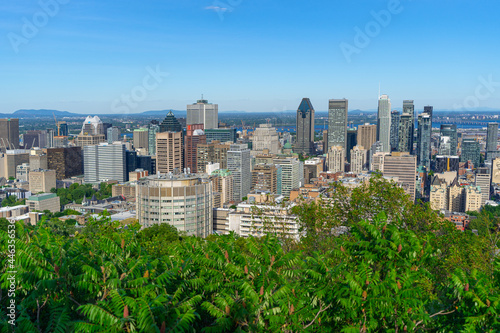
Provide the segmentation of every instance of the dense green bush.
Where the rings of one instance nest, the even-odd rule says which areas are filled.
[[[359,219],[353,213],[336,210],[327,211],[320,205],[306,205],[296,210],[304,233],[304,241],[284,247],[280,235],[268,235],[262,238],[240,238],[233,234],[203,239],[181,236],[171,226],[159,226],[141,231],[137,224],[124,227],[105,216],[99,220],[90,220],[84,229],[80,229],[70,236],[63,232],[55,232],[50,219],[33,228],[17,224],[16,250],[17,266],[17,332],[496,332],[500,331],[500,261],[495,256],[496,245],[490,238],[458,231],[452,225],[436,219],[431,226],[422,224],[424,218],[434,219],[435,215],[424,207],[413,207],[401,201],[414,217],[387,206],[379,214],[360,205],[358,210],[370,219]],[[3,228],[0,232],[0,257],[2,261],[0,326],[2,332],[12,331],[6,316],[7,296],[7,232]],[[305,217],[323,218],[348,216],[349,233],[319,237],[316,245],[310,237],[330,229]]]

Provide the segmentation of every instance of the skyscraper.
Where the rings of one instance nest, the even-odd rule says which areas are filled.
[[[357,146],[352,149],[350,156],[351,154],[350,163],[350,171],[357,174],[362,172],[366,165],[367,155],[367,150],[362,147],[358,146]]]
[[[296,123],[297,139],[294,151],[297,153],[310,154],[314,154],[314,116],[315,112],[309,98],[303,98],[299,107],[297,111]]]
[[[268,149],[271,154],[278,154],[280,151],[279,135],[275,128],[270,124],[260,124],[255,130],[252,137],[252,153],[262,153],[263,149]]]
[[[206,137],[203,130],[203,124],[193,124],[191,125],[187,125],[185,140],[184,159],[184,168],[188,169],[190,173],[197,173],[197,148],[198,144],[206,144]]]
[[[474,164],[474,168],[478,168],[480,163],[480,146],[479,142],[473,139],[463,139],[462,142],[462,149],[460,158],[460,162],[465,162],[470,161]]]
[[[13,149],[19,149],[19,119],[9,118],[11,119],[0,119],[0,148]]]
[[[488,167],[482,167],[478,168],[477,167],[475,178],[475,185],[476,187],[480,187],[482,199],[482,204],[483,206],[486,202],[486,201],[490,199],[491,177],[491,173]]]
[[[126,171],[126,164],[125,145],[121,143],[112,144],[102,143],[100,145],[86,146],[84,148],[84,179],[86,183],[94,183],[103,181],[114,180],[121,182],[125,182],[127,178]]]
[[[440,128],[440,140],[439,155],[446,155],[457,156],[458,137],[457,133],[457,129],[456,125],[450,124],[442,124]],[[441,147],[441,142],[446,145],[443,147]],[[447,136],[450,139],[442,139]]]
[[[391,150],[396,151],[398,150],[399,138],[399,133],[400,117],[401,115],[399,111],[395,110],[391,112],[391,129],[390,138]]]
[[[111,144],[112,143],[120,140],[120,130],[118,127],[114,126],[107,129],[107,142]]]
[[[304,167],[302,162],[295,158],[281,158],[277,159],[274,159],[273,162],[276,166],[281,168],[281,173],[277,174],[280,178],[281,191],[279,194],[289,198],[291,190],[301,187],[303,183],[304,177]]]
[[[251,191],[252,181],[250,155],[250,150],[246,144],[232,144],[229,151],[227,153],[227,162],[228,170],[232,172],[234,183],[233,190],[234,200],[239,202]]]
[[[416,193],[416,156],[412,156],[407,153],[394,152],[390,155],[385,156],[383,163],[383,175],[389,177],[397,177],[397,183],[405,190],[406,194],[410,195],[410,199],[413,203],[415,201]]]
[[[208,103],[208,100],[202,99],[196,101],[198,102],[187,106],[187,125],[198,124],[203,124],[205,129],[213,129],[218,128],[218,105],[214,104]]]
[[[162,173],[160,174],[169,173],[182,172],[183,168],[183,136],[182,132],[175,132],[169,131],[165,132],[157,133],[156,138],[156,161],[157,172]]]
[[[331,146],[333,147],[329,147],[329,149],[327,157],[327,167],[329,172],[344,172],[345,168],[345,162],[344,164],[345,158],[345,151],[342,147],[338,146]]]
[[[346,150],[347,136],[347,130],[348,108],[348,99],[329,99],[328,124],[328,147],[339,146]]]
[[[381,142],[382,146],[383,152],[390,152],[391,150],[390,142],[391,120],[391,102],[388,95],[381,95],[378,102],[377,128],[377,140]]]
[[[487,129],[487,134],[486,155],[486,160],[490,161],[494,159],[495,158],[500,156],[500,154],[497,150],[498,138],[498,129],[499,125],[496,121],[495,123],[489,123]]]
[[[169,111],[167,115],[160,125],[160,132],[168,132],[166,131],[175,132],[181,132],[182,130],[182,126],[174,115],[172,111]]]
[[[146,152],[149,148],[149,133],[148,128],[138,128],[140,129],[135,129],[133,133],[133,142],[135,150],[142,148],[146,150]]]
[[[419,166],[425,166],[428,172],[430,169],[431,147],[432,121],[433,106],[425,106],[423,112],[418,117],[417,150],[417,162]]]
[[[351,149],[358,145],[357,140],[358,134],[357,136],[358,131],[357,129],[353,129],[351,128],[347,130],[347,134],[346,153],[346,157],[347,161],[349,161],[351,157]],[[375,134],[376,136],[376,131]]]
[[[148,146],[148,154],[152,156],[156,156],[156,133],[160,132],[160,127],[158,122],[156,121],[152,121],[149,125]]]
[[[408,152],[412,155],[413,151],[414,127],[414,105],[413,100],[403,100],[403,112],[400,119],[399,131],[399,135],[398,152]]]
[[[201,174],[206,172],[206,166],[210,163],[219,163],[220,169],[227,169],[227,153],[230,149],[230,144],[224,143],[217,141],[213,141],[209,143],[201,143],[197,145],[197,172]]]
[[[358,145],[363,147],[364,149],[369,150],[376,141],[377,135],[377,125],[363,124],[365,125],[359,125],[358,128]]]

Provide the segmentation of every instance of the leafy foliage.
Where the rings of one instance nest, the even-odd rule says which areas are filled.
[[[175,228],[163,225],[143,230],[136,223],[124,227],[104,214],[98,219],[90,219],[85,228],[75,231],[72,236],[52,225],[52,218],[31,229],[17,223],[16,249],[18,286],[16,290],[17,312],[16,329],[20,332],[429,332],[500,332],[500,261],[496,255],[496,244],[483,237],[457,231],[454,226],[441,221],[423,206],[416,206],[400,201],[408,210],[401,210],[387,201],[372,209],[368,205],[356,207],[347,201],[336,201],[358,211],[360,215],[317,204],[306,204],[296,211],[304,231],[303,242],[286,248],[279,236],[269,234],[260,238],[241,238],[234,235],[211,236],[206,239],[180,236]],[[6,272],[8,235],[5,227],[0,230],[0,286],[0,328],[7,333],[9,326],[6,315],[8,281]],[[330,226],[348,225],[348,232],[339,235],[329,231]],[[354,193],[338,189],[359,203],[362,192]],[[368,184],[364,191],[376,195],[376,184]],[[325,233],[315,245],[310,237],[319,235]],[[394,189],[386,188],[387,194],[394,195]]]

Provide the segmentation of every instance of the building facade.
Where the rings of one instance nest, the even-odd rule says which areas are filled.
[[[377,141],[380,141],[384,152],[390,152],[391,150],[390,142],[391,124],[391,102],[388,95],[381,95],[378,102],[377,127]]]
[[[113,144],[103,143],[97,146],[88,146],[84,147],[84,181],[87,183],[94,183],[112,180],[123,182],[127,181],[126,150],[125,145],[119,143]]]
[[[246,144],[232,144],[229,151],[227,151],[227,169],[232,173],[234,182],[233,191],[234,197],[234,201],[240,202],[243,197],[247,196],[251,189],[252,182],[251,171],[250,150]]]
[[[19,142],[19,119],[13,118],[9,118],[7,119],[0,119],[0,151],[3,147],[3,150],[8,149],[20,149]]]
[[[183,168],[183,132],[170,132],[165,132],[157,133],[156,138],[156,172],[163,174],[171,172],[176,173],[182,172]]]
[[[329,99],[328,118],[328,147],[339,146],[345,150],[347,147],[347,130],[348,108],[348,99]]]
[[[305,154],[314,154],[314,132],[315,117],[314,119],[315,112],[313,107],[309,98],[304,98],[301,102],[297,111],[296,122],[296,127],[297,135],[295,147],[295,152]]]
[[[426,106],[423,113],[418,116],[418,122],[417,145],[417,162],[419,166],[424,166],[428,172],[430,170],[431,152],[432,119],[433,107],[431,106]]]
[[[208,100],[202,99],[195,103],[187,106],[187,125],[198,124],[203,124],[205,129],[214,129],[218,128],[218,105],[214,104],[208,103]]]
[[[407,152],[411,154],[413,153],[414,125],[414,105],[413,100],[403,100],[403,111],[400,118],[398,151],[401,152]]]
[[[139,180],[136,186],[136,212],[139,222],[143,228],[146,228],[158,224],[166,223],[175,227],[190,236],[206,237],[212,233],[213,229],[212,223],[213,197],[213,193],[212,182],[208,179],[199,177],[195,174],[185,174],[173,175],[163,174],[165,175],[152,176]]]

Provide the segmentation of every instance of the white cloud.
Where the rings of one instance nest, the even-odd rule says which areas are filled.
[[[228,8],[216,6],[209,6],[204,8],[206,9],[204,10],[212,10],[216,12],[222,12],[231,11]]]

